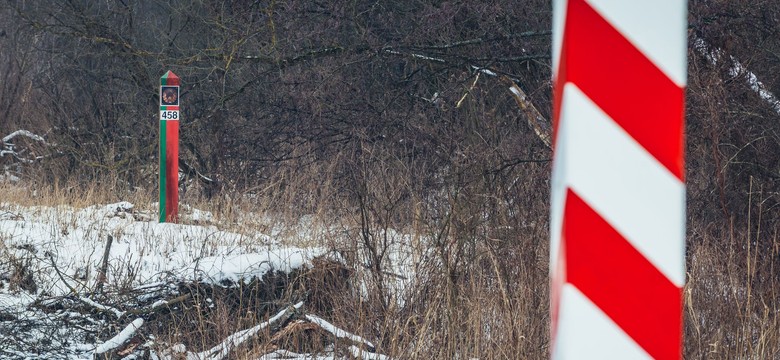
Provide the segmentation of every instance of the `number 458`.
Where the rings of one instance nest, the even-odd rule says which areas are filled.
[[[166,120],[178,120],[179,118],[179,112],[177,111],[168,110],[166,111],[161,111],[160,116],[161,119]]]

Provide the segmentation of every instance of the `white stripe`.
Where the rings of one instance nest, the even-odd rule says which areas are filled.
[[[551,190],[551,208],[550,229],[549,229],[551,238],[550,249],[550,266],[551,274],[553,274],[554,269],[556,269],[559,256],[561,237],[563,214],[565,199],[565,183],[561,186],[556,184],[555,175],[555,162],[554,160],[553,179],[553,184]]]
[[[568,4],[568,0],[553,0],[552,7],[553,7],[552,30],[552,60],[553,80],[557,77],[558,66],[560,57],[566,16],[566,9]]]
[[[553,163],[551,190],[551,212],[550,231],[551,237],[550,260],[550,270],[552,276],[557,266],[558,255],[565,198],[565,184],[562,179],[559,163],[561,163],[554,158]],[[552,6],[553,10],[552,29],[552,45],[553,83],[555,83],[561,51],[568,3],[568,0],[553,0]],[[557,135],[555,141],[560,143],[560,135]],[[554,157],[558,153],[554,150]],[[553,143],[553,148],[557,145]]]
[[[685,271],[684,244],[685,236],[685,185],[663,166],[614,122],[572,83],[567,83],[564,88],[561,115],[559,127],[561,138],[556,149],[556,165],[561,167],[559,175],[570,187],[678,287],[684,286]]]
[[[599,13],[650,59],[680,87],[684,87],[686,83],[687,71],[687,2],[679,0],[585,0]]]
[[[557,262],[559,257],[563,217],[565,205],[567,185],[565,176],[566,172],[566,157],[560,155],[566,152],[564,150],[568,141],[567,133],[559,131],[556,137],[556,147],[553,154],[553,162],[551,188],[551,199],[550,234],[551,238],[550,253],[550,267],[552,275],[557,266]],[[561,128],[562,123],[559,123],[559,128]]]
[[[634,360],[651,358],[642,348],[576,288],[570,284],[565,284],[562,290],[558,325],[552,353],[552,359],[561,359],[565,360],[576,359],[622,360],[629,359]]]

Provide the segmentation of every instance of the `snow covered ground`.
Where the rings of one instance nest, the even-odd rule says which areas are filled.
[[[322,248],[304,248],[285,246],[266,234],[226,232],[210,224],[213,217],[207,212],[192,209],[183,216],[183,223],[204,223],[208,225],[158,224],[151,215],[135,209],[128,201],[114,204],[77,209],[69,207],[24,207],[0,202],[0,358],[23,359],[92,359],[95,354],[110,351],[127,341],[144,322],[142,318],[133,316],[115,306],[107,305],[94,300],[96,289],[103,287],[112,291],[150,289],[150,293],[163,291],[173,283],[194,282],[226,286],[255,278],[260,279],[271,270],[289,272],[309,264],[312,259],[327,252]],[[96,339],[96,330],[105,326],[100,317],[82,317],[62,305],[66,302],[89,308],[96,313],[104,312],[127,325],[110,338]],[[311,316],[328,332],[360,342],[371,343],[337,328],[316,316]],[[279,350],[263,355],[262,359],[310,358],[306,355]],[[188,359],[222,359],[214,354],[226,353],[221,350],[207,355],[182,351]],[[356,358],[386,358],[354,347],[352,356]],[[101,272],[106,246],[109,241],[107,276],[102,281]],[[152,356],[162,359],[179,357],[156,353]],[[159,302],[143,305],[152,308],[166,304]],[[325,358],[340,358],[335,355],[319,354]],[[137,357],[131,353],[125,358],[132,359]]]
[[[174,279],[186,281],[194,280],[215,283],[262,276],[271,268],[287,272],[305,264],[307,260],[324,253],[324,249],[310,248],[282,247],[265,234],[240,234],[222,231],[213,226],[201,226],[137,221],[132,214],[133,204],[124,202],[103,206],[97,206],[78,210],[70,208],[24,208],[7,204],[0,205],[0,238],[10,256],[28,260],[36,277],[37,292],[52,296],[66,295],[74,289],[78,291],[94,286],[108,237],[112,238],[109,257],[108,285],[128,282],[125,286],[137,286]]]

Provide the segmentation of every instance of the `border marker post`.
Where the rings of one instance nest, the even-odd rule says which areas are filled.
[[[687,73],[687,2],[678,0],[636,1],[598,0],[553,0],[554,159],[551,196],[550,251],[551,299],[551,355],[553,359],[682,359],[682,291],[685,281],[685,192],[683,158],[684,100]]]
[[[160,131],[159,146],[159,222],[178,222],[178,172],[180,103],[179,98],[180,78],[171,71],[167,71],[160,79],[160,106],[159,127]]]

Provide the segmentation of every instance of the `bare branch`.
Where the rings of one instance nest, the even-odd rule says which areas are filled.
[[[552,131],[550,123],[547,119],[545,119],[528,98],[526,94],[516,83],[506,76],[502,76],[501,80],[509,86],[510,91],[519,107],[525,114],[530,127],[533,129],[536,134],[548,148],[552,148]]]
[[[410,46],[411,49],[420,49],[435,50],[448,49],[465,46],[505,40],[513,38],[547,36],[551,35],[551,31],[528,31],[520,33],[501,36],[497,36],[489,38],[482,38],[482,37],[437,45],[424,45]]]

